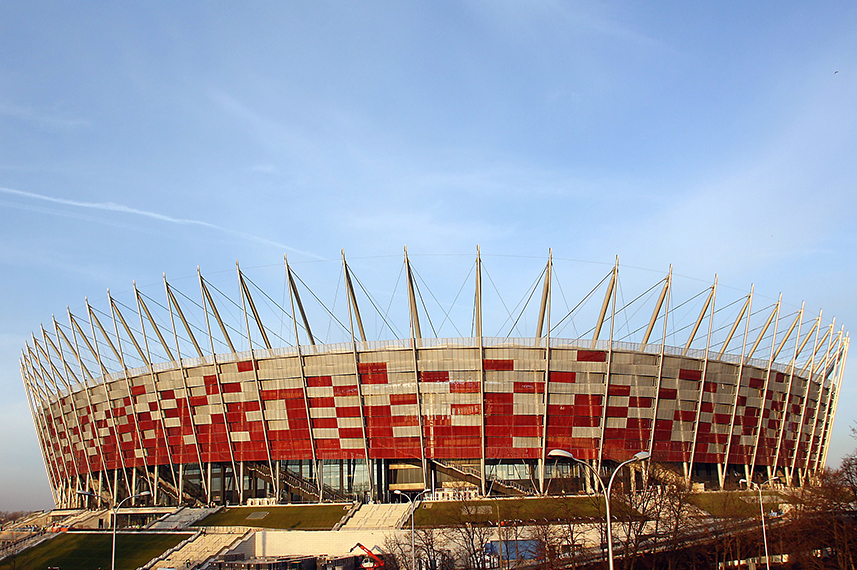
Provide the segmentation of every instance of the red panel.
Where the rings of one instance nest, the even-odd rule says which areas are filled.
[[[506,359],[501,360],[499,359],[483,359],[483,366],[484,370],[501,371],[510,371],[514,370],[514,361]]]
[[[606,362],[606,352],[601,351],[581,350],[577,350],[577,361],[584,362]]]
[[[408,426],[415,426],[419,425],[419,420],[417,416],[392,416],[391,420],[390,425],[395,427]]]
[[[358,390],[357,386],[333,386],[333,392],[334,396],[354,396],[358,395]]]
[[[764,387],[764,380],[759,378],[750,378],[748,382],[749,387],[752,388],[756,389],[760,389]]]
[[[364,406],[364,414],[368,419],[368,417],[379,418],[390,417],[391,413],[391,406]]]
[[[608,387],[607,394],[610,396],[630,396],[630,385],[612,385]]]
[[[339,428],[339,434],[340,438],[363,438],[363,428]]]
[[[710,393],[716,393],[717,391],[717,384],[716,382],[712,382],[706,381],[704,384],[704,391]]]
[[[695,421],[696,415],[696,411],[686,411],[676,410],[674,413],[674,420],[679,421],[690,422]]]
[[[243,361],[237,363],[237,368],[238,372],[246,372],[253,371],[254,367],[253,365],[253,361]]]
[[[135,396],[137,396],[142,395],[146,393],[146,387],[143,385],[139,386],[132,386],[131,389],[131,394]]]
[[[648,408],[652,407],[653,402],[653,398],[647,397],[629,397],[629,407]]]
[[[621,406],[607,406],[606,411],[606,416],[616,418],[623,418],[627,417],[628,413],[628,408]]]
[[[553,371],[549,373],[549,377],[550,381],[560,383],[575,383],[576,379],[576,373],[574,372]]]
[[[726,425],[730,424],[731,420],[730,414],[713,414],[713,423],[717,424]]]
[[[341,418],[352,417],[360,417],[360,406],[343,406],[336,408],[336,416]]]
[[[306,377],[307,387],[327,387],[332,386],[332,380],[330,376],[319,376],[315,377]]]
[[[600,406],[602,397],[600,395],[582,394],[575,394],[575,405]]]
[[[659,399],[677,399],[677,389],[661,388],[658,395]]]
[[[626,425],[629,430],[651,430],[651,419],[647,418],[628,418]]]
[[[475,415],[481,413],[481,404],[451,404],[451,410],[453,415]]]
[[[222,389],[223,393],[238,393],[242,392],[242,387],[241,382],[231,382],[227,383],[222,383]]]
[[[337,418],[313,418],[312,422],[313,428],[337,428],[338,426]]]
[[[698,370],[680,369],[679,373],[678,378],[684,380],[690,380],[697,381],[701,380],[702,376],[702,372]]]
[[[332,397],[320,397],[316,398],[309,398],[309,403],[311,408],[331,408],[335,407],[335,399]]]
[[[358,372],[361,374],[382,374],[386,375],[387,371],[387,364],[384,362],[375,362],[371,363],[367,362],[368,363],[358,363]]]
[[[485,401],[489,403],[504,404],[513,404],[514,398],[513,393],[485,393]]]
[[[391,405],[417,405],[417,394],[392,394],[389,396]]]
[[[420,381],[425,382],[449,382],[449,372],[445,371],[424,371],[419,373],[419,377]]]

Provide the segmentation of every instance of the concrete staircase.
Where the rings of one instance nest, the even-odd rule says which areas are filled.
[[[184,529],[218,510],[222,507],[204,508],[183,507],[151,523],[147,528],[151,530],[177,530]]]
[[[199,569],[205,567],[207,562],[227,551],[253,531],[249,531],[243,534],[219,533],[198,533],[182,543],[161,558],[157,559],[142,567],[147,570],[174,570],[179,568],[190,570]]]
[[[363,504],[347,521],[341,528],[341,530],[361,530],[384,529],[392,529],[399,528],[402,524],[410,511],[410,503],[398,503],[394,504]]]

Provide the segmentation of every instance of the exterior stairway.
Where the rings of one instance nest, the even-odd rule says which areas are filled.
[[[476,469],[444,462],[434,459],[432,461],[437,470],[447,475],[467,482],[479,487],[481,483],[481,478],[480,473]],[[486,477],[486,481],[490,486],[491,490],[504,495],[527,495],[529,491],[523,486],[514,482],[498,478],[492,475]]]
[[[358,509],[347,521],[341,528],[341,530],[360,530],[389,529],[400,528],[410,512],[410,503],[383,504],[363,504]]]

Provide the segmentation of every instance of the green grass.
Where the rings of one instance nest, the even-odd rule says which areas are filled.
[[[65,533],[0,562],[0,570],[39,570],[51,567],[58,567],[64,570],[84,570],[109,569],[111,562],[111,533]],[[127,534],[119,533],[117,537],[116,556],[116,569],[134,570],[190,536],[186,534]]]
[[[558,498],[529,498],[498,500],[481,500],[458,502],[426,502],[416,511],[414,523],[416,527],[453,526],[464,523],[487,524],[513,520],[530,521],[546,521],[555,522],[596,518],[603,518],[603,499],[599,496],[578,496]],[[633,514],[623,505],[612,502],[613,515],[619,517]]]
[[[750,518],[759,516],[760,512],[758,501],[758,496],[757,492],[735,491],[727,491],[723,492],[710,492],[690,495],[689,500],[693,505],[715,517],[722,518]],[[763,500],[766,512],[777,509],[781,500],[777,494],[763,493]]]
[[[213,514],[198,522],[196,526],[239,526],[274,529],[330,530],[346,513],[351,505],[331,504],[317,505],[271,506],[257,507],[232,507]],[[252,518],[253,513],[269,513],[263,518]]]

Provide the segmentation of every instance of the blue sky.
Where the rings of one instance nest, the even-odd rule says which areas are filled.
[[[671,262],[680,274],[709,281],[716,272],[723,284],[801,304],[851,326],[857,319],[853,290],[857,172],[857,7],[854,3],[518,2],[109,3],[13,2],[0,2],[0,290],[0,450],[0,510],[50,506],[50,496],[19,374],[18,354],[32,331],[81,301],[138,283],[156,285],[161,276],[194,277],[197,264],[212,272],[281,263],[284,252],[297,264],[338,259],[340,247],[353,257],[400,256],[403,244],[415,255],[473,254],[478,243],[486,254],[545,257],[549,246],[561,257],[642,267],[665,273]],[[853,366],[848,366],[829,464],[854,448],[847,429],[857,416]]]

